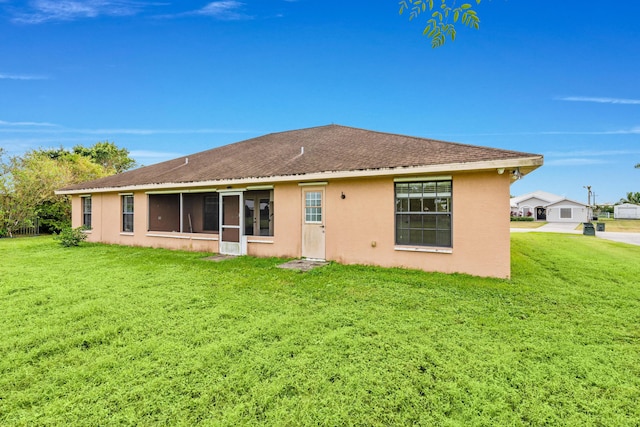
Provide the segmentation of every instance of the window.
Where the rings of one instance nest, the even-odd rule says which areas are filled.
[[[572,217],[572,208],[560,208],[560,218],[565,219],[571,219]]]
[[[91,196],[86,196],[81,198],[82,202],[82,211],[83,215],[82,220],[82,225],[87,228],[91,229],[92,205],[92,201]]]
[[[134,224],[134,195],[122,195],[122,232],[128,232],[132,233]]]
[[[160,194],[149,194],[149,231],[159,231],[193,233],[217,233],[219,229],[219,194],[215,192],[204,192],[202,193],[182,193]]]
[[[452,180],[444,181],[402,182],[395,183],[396,213],[396,244],[403,245],[411,245],[452,247]]]
[[[322,223],[322,193],[315,191],[310,191],[305,193],[305,223]]]
[[[244,227],[244,234],[250,236],[273,236],[273,191],[248,191],[244,193],[244,214],[245,218]]]

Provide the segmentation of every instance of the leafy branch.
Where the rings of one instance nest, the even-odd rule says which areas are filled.
[[[470,3],[465,3],[455,8],[456,0],[440,0],[441,4],[437,7],[437,1],[431,0],[401,0],[399,3],[399,14],[403,14],[405,11],[409,11],[409,20],[411,21],[427,11],[431,13],[423,32],[431,41],[432,48],[436,48],[442,46],[446,41],[447,37],[454,41],[456,36],[455,24],[459,22],[468,27],[474,29],[479,29],[479,19],[476,12]],[[475,0],[476,5],[480,4],[482,0]]]

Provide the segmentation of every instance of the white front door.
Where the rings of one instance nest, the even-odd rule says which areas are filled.
[[[303,208],[302,212],[303,216],[302,227],[302,254],[303,258],[324,260],[326,256],[325,249],[325,219],[324,200],[325,192],[323,187],[303,187]]]
[[[219,253],[229,255],[244,255],[242,240],[242,217],[241,213],[242,199],[242,192],[231,192],[229,193],[221,193],[220,198],[220,222]]]

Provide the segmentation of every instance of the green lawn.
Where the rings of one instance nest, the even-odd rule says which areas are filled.
[[[304,274],[275,268],[281,260],[240,258],[216,263],[202,260],[203,254],[89,244],[65,250],[48,238],[1,239],[0,247],[0,425],[367,425],[523,425],[638,426],[640,417],[640,248],[580,235],[525,233],[512,235],[512,281],[334,264]]]
[[[601,222],[605,224],[606,231],[623,232],[640,232],[640,220],[627,220],[621,219],[605,218],[600,216],[598,220],[592,222]]]
[[[510,224],[510,228],[525,228],[529,229],[538,228],[542,226],[547,224],[547,222],[541,221],[511,221]]]

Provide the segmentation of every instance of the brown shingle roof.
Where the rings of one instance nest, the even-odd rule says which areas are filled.
[[[93,181],[66,187],[62,191],[139,186],[172,183],[187,183],[254,178],[265,178],[327,172],[369,170],[502,160],[543,157],[539,155],[428,139],[373,131],[336,125],[317,127],[269,134],[168,161]]]

